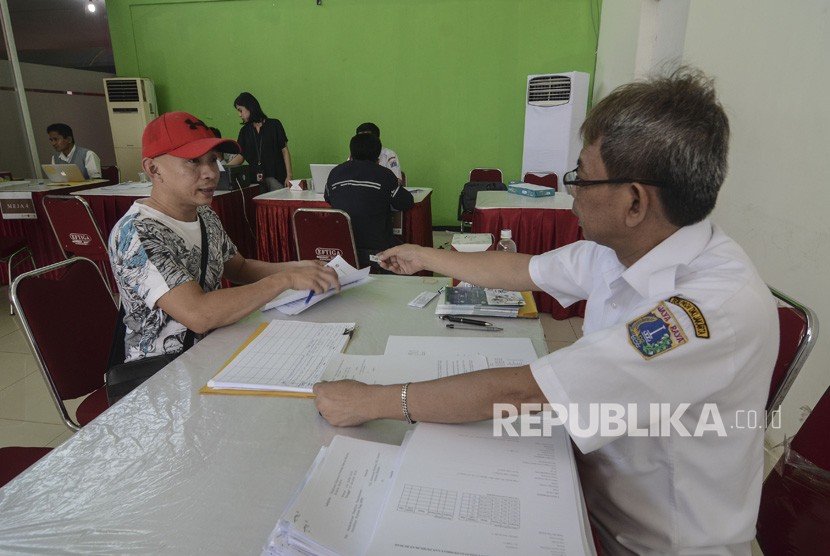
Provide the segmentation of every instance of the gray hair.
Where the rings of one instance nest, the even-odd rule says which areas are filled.
[[[714,208],[719,190],[726,176],[729,135],[728,117],[716,97],[713,81],[698,70],[685,67],[676,70],[670,75],[624,85],[616,89],[594,106],[581,128],[585,144],[592,144],[600,140],[600,153],[610,178],[631,177],[662,182],[665,186],[659,188],[659,196],[669,221],[678,226],[693,224],[705,218]]]

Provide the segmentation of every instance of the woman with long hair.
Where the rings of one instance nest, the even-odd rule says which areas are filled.
[[[287,145],[287,137],[282,123],[277,119],[268,118],[264,113],[258,101],[251,93],[243,92],[235,99],[234,104],[243,122],[237,140],[242,149],[242,153],[229,162],[233,164],[240,164],[247,161],[255,174],[256,181],[267,186],[270,191],[283,188],[292,177],[291,157]]]

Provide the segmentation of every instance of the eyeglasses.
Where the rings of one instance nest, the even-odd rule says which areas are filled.
[[[616,178],[604,180],[583,180],[577,178],[577,168],[564,174],[563,181],[567,193],[572,196],[575,196],[576,188],[580,187],[603,184],[620,184],[636,182],[641,184],[659,187],[666,187],[667,185],[661,182],[636,178]]]

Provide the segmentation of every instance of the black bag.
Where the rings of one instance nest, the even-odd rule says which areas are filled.
[[[195,333],[188,328],[183,341],[183,350],[177,353],[157,355],[128,362],[124,362],[125,357],[124,346],[126,327],[124,322],[125,312],[122,304],[120,310],[109,358],[108,369],[105,376],[105,380],[108,403],[111,406],[190,348],[195,343]],[[204,283],[207,267],[208,252],[209,248],[205,224],[199,215],[202,240],[202,249],[200,287],[204,288]]]
[[[475,207],[477,195],[479,191],[507,191],[506,185],[501,182],[469,182],[464,185],[459,197],[457,219],[461,221],[463,212],[472,212]]]

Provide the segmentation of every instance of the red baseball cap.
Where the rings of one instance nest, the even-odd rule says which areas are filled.
[[[241,152],[241,148],[237,142],[230,139],[217,138],[204,122],[192,115],[185,112],[168,112],[150,122],[144,130],[142,140],[142,154],[144,158],[153,158],[161,155],[167,154],[181,158],[197,158],[214,149],[221,152],[237,154]]]

